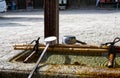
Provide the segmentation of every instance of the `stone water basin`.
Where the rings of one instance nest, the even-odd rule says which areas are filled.
[[[67,51],[69,52],[62,51],[64,52],[58,51],[52,51],[50,50],[46,52],[41,61],[40,64],[45,65],[45,67],[43,66],[42,68],[40,65],[40,72],[49,73],[51,73],[48,75],[53,75],[59,78],[60,77],[63,78],[65,77],[70,78],[89,77],[93,77],[91,78],[95,77],[99,78],[110,77],[120,77],[120,55],[118,52],[114,62],[114,68],[108,68],[107,65],[108,61],[107,56],[108,58],[108,53],[106,52],[89,52],[89,50],[87,50],[84,52],[80,51],[82,52],[74,52],[70,51],[72,52]],[[38,51],[40,52],[34,54],[28,61],[24,63],[24,60],[32,53],[30,52],[32,51],[28,50],[26,51],[25,51],[16,56],[10,60],[10,62],[17,63],[17,62],[27,64],[32,64],[34,65],[38,59],[42,51]],[[47,64],[47,68],[46,66]],[[59,74],[59,77],[58,76]]]

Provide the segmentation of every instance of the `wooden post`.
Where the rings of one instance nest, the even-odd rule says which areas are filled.
[[[44,13],[44,26],[45,24],[44,32],[44,36],[45,38],[51,36],[56,36],[57,38],[57,43],[59,43],[59,8],[58,7],[59,3],[57,2],[60,0],[45,0],[44,4],[45,8]]]

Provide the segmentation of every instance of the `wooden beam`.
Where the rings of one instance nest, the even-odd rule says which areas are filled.
[[[44,4],[45,2],[44,6],[45,4],[44,17],[44,26],[45,24],[44,32],[44,36],[45,38],[51,36],[56,36],[57,38],[57,43],[59,43],[59,11],[58,4],[59,6],[58,1],[59,0],[45,0]]]

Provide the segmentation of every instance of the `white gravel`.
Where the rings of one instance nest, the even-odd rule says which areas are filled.
[[[118,10],[63,10],[65,11],[60,11],[60,19],[59,23],[60,27],[60,42],[61,44],[62,37],[65,35],[72,35],[76,36],[77,39],[85,42],[91,45],[99,45],[106,42],[113,41],[114,38],[116,37],[120,37],[120,11]],[[38,38],[36,37],[41,37],[41,38],[40,42],[43,43],[44,39],[44,14],[43,10],[39,10],[41,11],[21,12],[8,12],[4,15],[0,17],[0,60],[5,60],[8,58],[4,57],[7,55],[11,57],[20,51],[14,51],[13,46],[14,44],[18,44],[29,43],[33,40]]]

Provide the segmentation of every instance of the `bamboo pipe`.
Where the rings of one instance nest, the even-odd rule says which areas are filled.
[[[108,52],[108,50],[106,49],[102,49],[98,48],[100,49],[96,48],[98,49],[94,48],[96,49],[90,48],[62,48],[54,47],[50,47],[49,46],[48,51],[51,51],[55,52],[53,51],[60,52]],[[32,50],[34,48],[32,47],[26,47],[28,48],[24,47],[17,47],[14,49],[19,50]],[[41,51],[45,48],[43,47],[42,47],[37,48]]]
[[[56,44],[55,47],[59,47],[70,48],[101,48],[99,46],[89,45],[76,45],[78,44],[74,45],[68,45],[60,44]],[[24,44],[18,44],[13,46],[14,47],[22,47],[24,46],[27,47],[25,46],[29,47],[33,47],[35,45],[29,44],[30,45]],[[39,44],[40,47],[45,47],[45,45],[43,44]],[[104,48],[106,48],[105,46]]]
[[[60,44],[56,44],[55,47],[66,48],[96,48],[100,49],[98,48],[104,49],[108,49],[110,47],[108,46],[103,46],[99,47],[101,46],[88,45],[77,45],[79,44],[73,45],[66,45]],[[29,45],[25,44],[20,45],[22,44],[18,44],[13,46],[14,48],[14,49],[18,47],[34,47],[34,45],[30,44]],[[115,46],[115,48],[119,50],[120,48],[120,46]],[[45,45],[43,44],[38,45],[41,47],[45,47]]]
[[[111,53],[109,56],[108,61],[108,66],[109,68],[113,68],[114,64],[115,55]]]
[[[99,48],[99,46],[89,45],[77,45],[79,44],[72,45],[68,45],[60,44],[56,44],[55,47],[63,47],[70,48],[68,47],[75,48]],[[26,46],[35,46],[32,44],[27,44],[29,45],[25,44],[16,44],[18,45],[14,45],[13,47],[17,47]],[[43,44],[38,44],[41,46],[45,47],[45,45]]]

